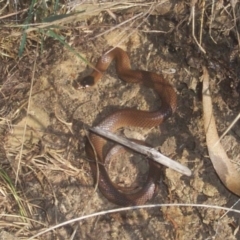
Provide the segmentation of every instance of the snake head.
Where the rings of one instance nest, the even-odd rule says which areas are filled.
[[[76,89],[78,90],[84,88],[90,87],[94,85],[94,77],[92,76],[87,76],[82,79],[77,79],[73,81],[72,86]]]

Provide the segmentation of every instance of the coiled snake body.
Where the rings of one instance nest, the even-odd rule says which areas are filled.
[[[176,111],[177,99],[176,94],[172,86],[164,79],[162,75],[142,70],[132,70],[131,67],[129,58],[126,52],[119,48],[115,48],[107,54],[102,56],[97,63],[95,68],[99,71],[94,70],[91,75],[83,78],[75,88],[80,88],[94,85],[102,76],[112,61],[115,60],[116,64],[116,71],[120,79],[127,82],[142,84],[147,87],[154,89],[161,99],[161,105],[159,109],[153,112],[130,109],[119,110],[109,116],[100,122],[97,126],[105,130],[113,132],[125,126],[132,126],[136,127],[149,128],[159,125]],[[94,133],[89,133],[89,139],[91,143],[87,142],[86,145],[86,152],[89,158],[95,159],[95,155],[92,146],[94,147],[98,160],[103,164],[99,164],[99,173],[98,186],[103,195],[110,201],[118,205],[123,205],[123,206],[144,204],[147,200],[151,199],[155,191],[156,185],[156,180],[159,174],[159,169],[158,164],[153,161],[149,161],[149,171],[147,180],[142,188],[138,191],[134,193],[125,192],[121,190],[111,181],[105,168],[103,165],[105,161],[103,153],[103,147],[107,141]],[[96,162],[90,162],[91,170],[96,182],[97,180],[97,169]]]

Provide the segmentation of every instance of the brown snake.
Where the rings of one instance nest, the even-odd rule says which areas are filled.
[[[119,48],[116,48],[104,55],[99,59],[95,67],[98,71],[94,70],[90,75],[80,80],[75,81],[74,86],[77,89],[85,87],[92,86],[98,82],[112,61],[115,60],[116,64],[116,71],[120,79],[127,82],[142,84],[147,87],[154,89],[161,99],[161,105],[159,109],[153,112],[144,111],[132,109],[125,109],[119,110],[109,116],[100,122],[97,126],[108,131],[114,132],[118,129],[126,126],[130,126],[146,128],[151,128],[159,125],[168,118],[175,112],[177,103],[177,96],[172,86],[164,79],[162,75],[142,70],[132,70],[131,67],[129,58],[126,52]],[[86,153],[90,159],[95,159],[95,155],[92,146],[94,147],[98,160],[102,164],[98,164],[99,168],[99,177],[97,181],[97,170],[96,161],[90,162],[90,166],[96,183],[98,181],[98,186],[103,195],[110,201],[118,205],[122,205],[124,206],[145,204],[145,202],[153,197],[156,187],[156,181],[159,177],[159,165],[153,161],[149,161],[149,171],[147,180],[141,189],[134,193],[121,190],[111,181],[104,166],[105,158],[103,152],[103,148],[106,142],[105,139],[93,133],[89,133],[89,138],[91,145],[87,140],[86,147]]]

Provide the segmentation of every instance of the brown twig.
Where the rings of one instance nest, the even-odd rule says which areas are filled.
[[[175,170],[179,172],[188,176],[191,176],[191,172],[190,169],[171,159],[165,156],[159,152],[152,148],[146,146],[140,145],[125,138],[116,135],[110,132],[103,130],[99,127],[95,127],[90,129],[92,131],[104,137],[112,140],[133,150],[140,153],[145,155],[157,162]]]

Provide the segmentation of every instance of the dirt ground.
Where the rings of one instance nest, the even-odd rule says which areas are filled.
[[[118,79],[113,63],[103,78],[95,87],[75,91],[72,85],[73,80],[80,76],[85,76],[92,71],[74,54],[51,42],[37,59],[35,71],[33,70],[34,58],[24,58],[18,63],[15,75],[2,82],[2,93],[6,96],[12,87],[11,109],[5,109],[1,104],[2,110],[5,114],[18,106],[15,119],[11,126],[2,127],[4,148],[7,158],[2,162],[2,166],[10,165],[16,174],[19,162],[18,158],[21,153],[21,166],[19,174],[20,183],[19,188],[27,201],[32,218],[37,221],[32,227],[36,233],[50,226],[81,216],[118,207],[104,198],[98,190],[94,192],[93,180],[84,149],[87,129],[95,125],[102,119],[118,109],[127,108],[135,108],[145,110],[156,110],[161,103],[153,91],[136,84],[127,84]],[[148,129],[125,128],[120,131],[123,136],[144,140],[166,155],[190,168],[193,173],[190,178],[167,168],[159,183],[159,189],[155,197],[148,204],[167,203],[196,203],[231,207],[239,198],[227,190],[219,180],[208,156],[205,139],[202,116],[201,85],[200,78],[202,74],[201,66],[206,65],[210,74],[214,111],[219,133],[223,133],[240,111],[239,59],[233,55],[237,40],[230,34],[221,39],[217,30],[212,31],[217,44],[210,39],[207,29],[204,29],[204,46],[206,54],[201,52],[192,37],[187,22],[167,34],[147,32],[152,29],[168,31],[175,23],[172,16],[150,16],[144,26],[146,31],[135,31],[120,47],[127,51],[134,69],[142,69],[163,74],[174,87],[178,96],[178,107],[176,113],[159,127]],[[148,209],[135,210],[109,214],[84,220],[55,230],[39,237],[39,239],[70,239],[71,234],[76,231],[75,239],[207,239],[240,239],[239,227],[240,221],[239,214],[230,213],[210,208],[180,207],[157,207]],[[122,185],[138,185],[145,180],[148,167],[144,158],[134,156],[129,162],[116,159],[110,164],[109,171],[111,179]],[[71,44],[83,56],[94,64],[102,53],[118,43],[119,29],[82,45],[83,39],[78,35],[72,37]],[[240,150],[239,146],[240,134],[238,122],[223,139],[222,143],[230,158],[239,162]],[[1,212],[17,213],[16,205],[5,207],[9,197],[3,198]],[[25,239],[24,230],[6,227],[2,230]],[[30,84],[33,71],[35,75],[31,95],[31,102],[28,103]],[[15,176],[8,167],[7,171],[10,176]],[[24,147],[20,151],[24,133]],[[12,217],[4,219],[12,222]],[[30,115],[26,116],[27,107]],[[239,203],[235,208],[240,209]]]

